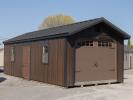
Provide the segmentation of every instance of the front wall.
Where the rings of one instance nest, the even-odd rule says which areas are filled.
[[[10,45],[5,45],[4,50],[5,50],[4,54],[5,72],[7,74],[15,76],[22,77],[22,66],[23,68],[22,59],[22,47],[27,46],[31,47],[30,48],[31,54],[30,60],[31,58],[30,65],[30,79],[42,82],[64,86],[64,47],[65,39],[51,39],[53,40],[49,40],[49,63],[47,64],[43,64],[42,61],[42,51],[43,41],[27,43],[16,44]],[[10,49],[13,45],[15,48],[15,61],[14,63],[10,61]]]
[[[116,64],[117,70],[116,68],[117,72],[117,81],[119,82],[123,82],[123,69],[124,65],[123,64],[124,62],[123,57],[124,59],[123,52],[124,54],[123,49],[124,49],[123,44],[124,46],[123,41],[123,39],[117,35],[116,31],[114,31],[108,28],[109,27],[104,27],[103,25],[104,30],[103,28],[104,32],[100,34],[98,32],[98,35],[95,31],[94,33],[88,29],[85,30],[79,33],[76,33],[80,35],[74,35],[70,37],[68,37],[67,44],[68,44],[67,47],[67,62],[69,62],[67,66],[68,69],[67,70],[68,75],[67,76],[67,80],[68,84],[66,85],[71,86],[73,86],[75,81],[75,57],[73,57],[73,55],[75,56],[75,41],[78,39],[83,39],[98,40],[114,40],[116,42],[117,48],[116,46],[117,50],[115,51],[116,55],[116,62],[117,66]]]

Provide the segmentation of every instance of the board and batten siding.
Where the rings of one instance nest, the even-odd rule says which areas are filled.
[[[4,55],[4,72],[7,74],[19,77],[22,77],[22,70],[21,72],[22,68],[22,50],[20,45],[19,44],[13,45],[15,44],[11,45],[5,45],[4,48],[4,52],[5,50]],[[14,47],[15,49],[15,61],[13,62],[11,62],[11,53],[10,55],[11,49],[10,51],[11,47]]]
[[[31,79],[34,80],[43,82],[57,85],[64,86],[64,47],[65,39],[53,39],[48,41],[48,47],[49,57],[48,64],[43,64],[42,61],[42,51],[43,41],[35,42],[34,44],[34,41],[31,45],[32,50],[31,51]]]
[[[22,66],[23,68],[22,59],[22,51],[24,46],[29,46],[30,48],[30,79],[33,80],[57,85],[64,86],[64,49],[65,39],[51,39],[53,40],[48,40],[48,44],[49,60],[48,64],[46,64],[42,63],[42,49],[44,41],[37,41],[28,43],[10,44],[5,45],[5,49],[4,47],[5,53],[4,51],[5,55],[4,54],[5,59],[4,61],[5,65],[4,72],[7,74],[20,77],[23,77],[22,72]],[[15,48],[15,61],[13,62],[11,62],[10,55],[10,48],[13,47]]]
[[[75,77],[75,48],[71,45],[69,41],[67,41],[67,78],[66,85],[67,87],[71,86],[75,86],[74,85],[75,79],[74,81]]]

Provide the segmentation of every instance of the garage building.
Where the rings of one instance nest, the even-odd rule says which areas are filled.
[[[10,75],[24,78],[30,80],[34,80],[51,84],[60,85],[58,86],[68,87],[78,85],[82,85],[102,83],[106,83],[123,82],[124,57],[124,40],[130,38],[130,35],[120,29],[104,18],[102,17],[100,18],[94,19],[76,23],[46,29],[27,33],[21,35],[8,40],[4,41],[4,57],[5,73]]]

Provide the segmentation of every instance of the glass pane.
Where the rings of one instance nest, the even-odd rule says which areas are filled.
[[[46,63],[47,65],[48,61],[48,42],[44,42],[44,46],[42,48],[42,63]]]

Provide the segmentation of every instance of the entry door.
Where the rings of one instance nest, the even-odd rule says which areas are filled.
[[[23,59],[23,63],[22,72],[23,78],[28,79],[30,79],[30,47],[28,46],[24,46],[23,49],[23,57],[22,61]]]
[[[82,82],[97,81],[101,81],[110,80],[115,81],[117,80],[117,76],[116,59],[116,44],[112,42],[108,42],[94,41],[84,41],[77,43],[79,47],[77,47],[76,52],[76,61],[75,78],[75,82]]]

